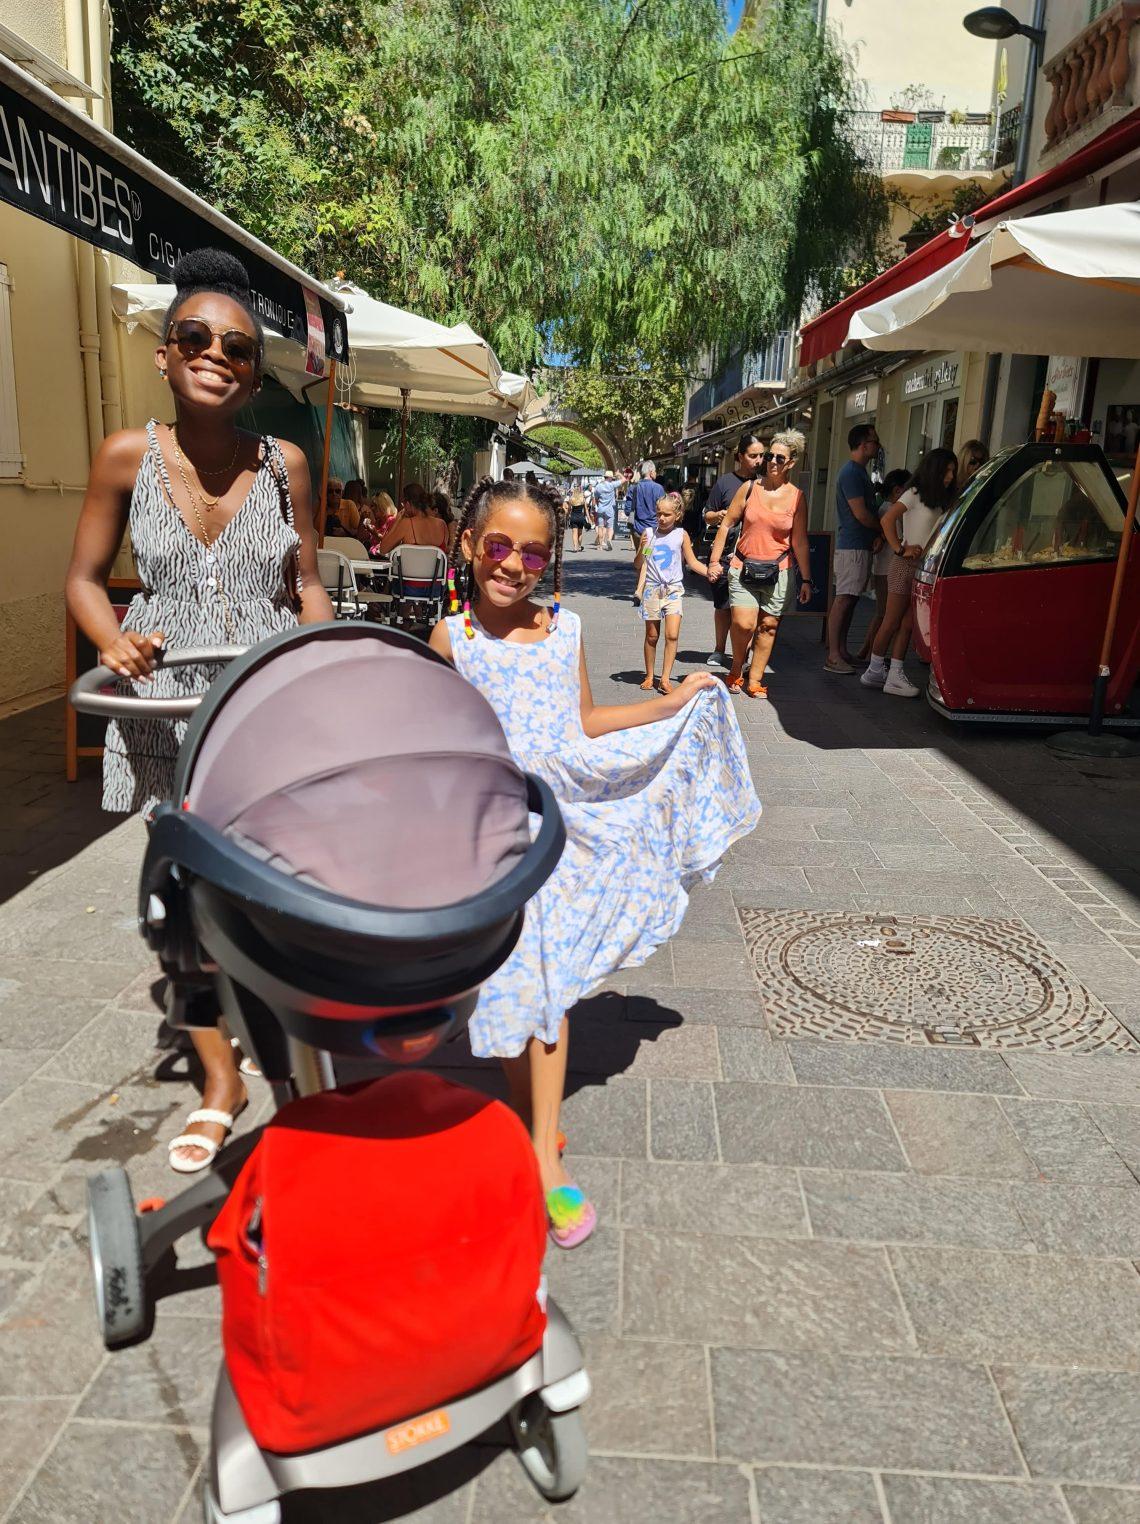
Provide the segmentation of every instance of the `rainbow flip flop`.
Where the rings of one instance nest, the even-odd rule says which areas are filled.
[[[593,1233],[597,1221],[595,1209],[578,1186],[572,1185],[555,1188],[547,1193],[546,1206],[549,1222],[549,1237],[558,1246],[567,1250],[580,1245]]]

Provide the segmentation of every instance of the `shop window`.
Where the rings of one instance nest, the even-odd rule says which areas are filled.
[[[992,571],[1116,558],[1123,526],[1123,513],[1106,478],[1096,464],[1083,461],[1043,461],[1016,481],[995,503],[973,536],[962,563],[964,571]]]
[[[24,461],[20,447],[19,424],[17,408],[10,303],[10,284],[6,265],[0,263],[0,479],[18,478],[22,473]]]
[[[959,407],[959,398],[948,398],[943,405],[941,421],[940,442],[940,448],[953,451]]]

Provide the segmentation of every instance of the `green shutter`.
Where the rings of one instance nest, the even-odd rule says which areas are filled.
[[[933,125],[928,122],[914,122],[907,125],[903,159],[903,169],[911,168],[926,169],[930,167],[933,136]]]

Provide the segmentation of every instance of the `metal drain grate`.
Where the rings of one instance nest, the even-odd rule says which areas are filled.
[[[778,1035],[876,1039],[921,1044],[1085,1052],[1100,1050],[1140,1053],[1139,1044],[1110,1011],[1085,989],[1022,923],[963,916],[895,916],[842,912],[748,910],[740,911],[745,937],[770,1022]]]

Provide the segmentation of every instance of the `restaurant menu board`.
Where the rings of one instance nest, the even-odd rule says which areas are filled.
[[[808,532],[809,563],[813,588],[811,600],[802,606],[797,600],[791,603],[785,615],[813,615],[826,618],[830,598],[832,548],[833,536],[832,532]],[[792,577],[796,585],[793,598],[798,595],[798,577]]]
[[[66,710],[66,774],[68,781],[76,781],[78,774],[78,757],[102,757],[107,720],[101,716],[77,713],[69,704]],[[66,617],[66,681],[69,687],[79,674],[89,670],[98,664],[98,652],[79,628],[69,613]],[[121,624],[133,595],[142,586],[137,578],[110,577],[108,581],[108,590],[116,616]]]

